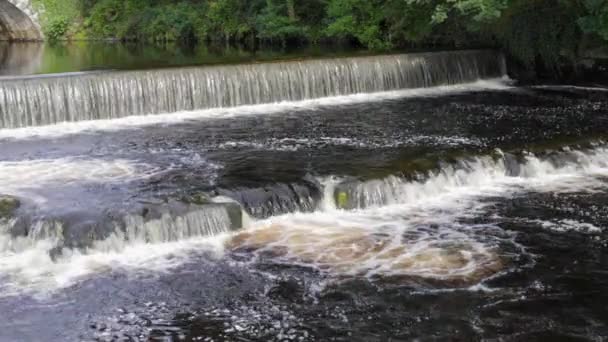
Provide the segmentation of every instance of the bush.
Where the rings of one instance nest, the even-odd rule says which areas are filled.
[[[158,5],[151,5],[148,1],[138,0],[100,0],[91,9],[88,18],[88,26],[92,34],[99,37],[132,40],[160,41],[195,40],[205,35],[204,25],[202,19],[203,5],[186,2],[173,3]]]
[[[65,38],[70,26],[70,20],[64,17],[60,18],[55,18],[49,21],[45,26],[44,31],[46,36],[48,40],[53,41],[59,40]]]
[[[125,40],[156,41],[248,41],[256,40],[282,43],[307,41],[314,42],[326,39],[354,41],[370,49],[381,50],[409,46],[473,47],[486,46],[501,47],[528,68],[544,67],[550,71],[558,71],[561,65],[577,63],[582,50],[605,46],[608,39],[608,0],[306,0],[67,0],[35,0],[44,11],[43,27],[49,40],[69,37],[115,38]],[[87,35],[82,33],[80,23],[84,23]]]
[[[33,4],[40,12],[44,14],[41,21],[41,25],[45,35],[49,40],[57,40],[67,38],[67,37],[71,30],[77,26],[80,18],[80,0],[34,0]]]

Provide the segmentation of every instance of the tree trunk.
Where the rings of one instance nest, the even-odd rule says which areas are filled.
[[[294,0],[286,0],[287,5],[287,9],[289,18],[293,21],[297,21],[298,19],[295,10]]]

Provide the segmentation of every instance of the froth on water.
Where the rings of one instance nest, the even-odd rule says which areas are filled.
[[[453,228],[423,227],[408,227],[406,222],[397,222],[379,229],[351,226],[324,226],[312,222],[308,225],[300,223],[288,223],[272,224],[249,231],[242,232],[231,238],[227,243],[228,249],[236,255],[245,255],[254,256],[253,260],[304,266],[321,272],[335,279],[341,279],[355,277],[365,277],[373,281],[405,283],[434,283],[438,286],[460,287],[473,285],[503,269],[508,261],[501,257],[500,251],[493,239],[479,240]]]

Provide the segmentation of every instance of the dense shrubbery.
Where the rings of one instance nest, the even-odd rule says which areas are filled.
[[[80,37],[149,41],[192,41],[253,42],[266,41],[278,44],[297,42],[314,43],[325,40],[346,40],[377,50],[417,46],[467,47],[474,46],[501,46],[524,65],[556,70],[558,65],[572,64],[589,47],[604,45],[608,40],[608,0],[37,0],[45,9],[45,29],[49,38]]]
[[[101,38],[112,38],[128,40],[171,41],[196,39],[198,31],[204,30],[204,17],[200,14],[208,11],[204,5],[184,2],[172,3],[159,3],[152,6],[150,1],[142,0],[99,0],[87,12],[85,27],[88,31],[90,36]]]
[[[70,30],[74,28],[78,25],[81,12],[79,9],[80,0],[35,0],[34,3],[41,11],[44,15],[42,17],[42,24],[46,37],[51,40],[63,39],[71,34]]]

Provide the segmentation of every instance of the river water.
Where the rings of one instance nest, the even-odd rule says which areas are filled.
[[[608,211],[608,89],[591,86],[518,86],[506,77],[502,57],[492,51],[414,54],[178,69],[7,79],[0,81],[0,194],[18,199],[18,206],[0,218],[0,341],[60,340],[317,341],[496,340],[602,340],[608,337]]]
[[[74,42],[38,43],[18,43],[0,42],[0,76],[28,75],[108,70],[125,70],[202,65],[227,64],[299,58],[363,55],[370,53],[348,46],[332,45],[331,48],[322,46],[301,46],[280,48],[276,47],[260,47],[253,49],[245,46],[205,45],[201,44],[193,46],[172,43],[162,44],[154,44],[83,41]]]

